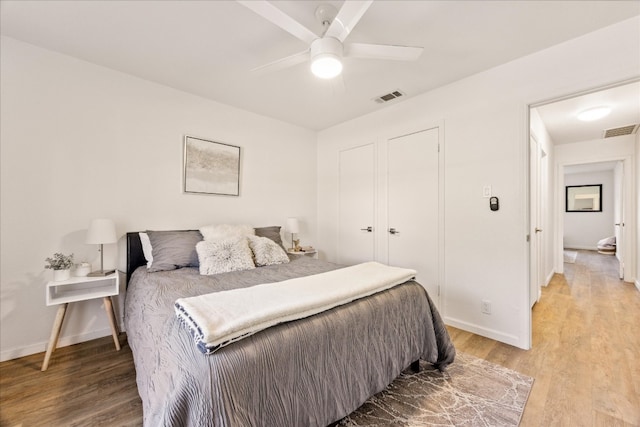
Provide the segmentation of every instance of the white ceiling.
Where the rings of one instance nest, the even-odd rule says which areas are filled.
[[[621,161],[608,161],[606,162],[597,162],[585,164],[572,165],[564,166],[564,175],[572,174],[591,173],[607,171],[613,171],[615,167]]]
[[[547,130],[555,144],[563,144],[601,139],[605,130],[631,125],[640,124],[640,82],[632,83],[594,92],[545,105],[536,108]],[[599,106],[608,106],[612,109],[609,115],[601,119],[590,122],[584,122],[577,119],[576,115],[584,110]]]
[[[327,82],[313,77],[306,64],[267,74],[250,73],[252,68],[307,49],[304,43],[234,1],[19,1],[1,0],[0,32],[5,35],[197,95],[312,129],[321,129],[385,107],[372,101],[375,97],[400,89],[408,98],[484,70],[640,14],[639,1],[375,1],[347,39],[352,42],[421,46],[426,49],[418,61],[409,63],[377,60],[346,59],[343,77]],[[276,6],[318,34],[322,27],[315,21],[314,12],[321,1],[273,1]],[[343,1],[329,1],[339,8]]]

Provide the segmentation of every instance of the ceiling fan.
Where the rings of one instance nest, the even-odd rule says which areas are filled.
[[[359,1],[352,1],[346,0],[338,12],[331,4],[321,4],[316,10],[315,14],[322,24],[325,31],[320,37],[266,0],[236,0],[241,4],[311,46],[305,51],[268,63],[251,71],[270,71],[282,69],[307,61],[311,61],[311,70],[317,77],[328,79],[335,77],[343,71],[342,58],[347,57],[410,61],[417,60],[423,51],[423,47],[417,47],[360,43],[344,43],[344,41],[373,2],[373,0]]]

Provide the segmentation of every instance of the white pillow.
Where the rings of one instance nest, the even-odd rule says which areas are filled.
[[[231,225],[224,224],[220,225],[211,225],[203,227],[199,230],[203,236],[204,240],[214,240],[227,239],[233,237],[244,237],[252,235],[255,235],[255,231],[253,227],[248,225]]]
[[[143,232],[140,232],[139,235],[141,243],[144,256],[147,262],[147,268],[151,268],[153,261],[152,250],[152,246],[149,238],[147,233]]]
[[[255,269],[251,250],[245,237],[236,237],[231,239],[201,241],[196,244],[196,249],[199,260],[199,270],[201,275],[209,275],[233,271]]]
[[[264,266],[276,264],[289,263],[289,258],[281,246],[272,240],[266,237],[248,236],[249,245],[253,253],[256,266]]]

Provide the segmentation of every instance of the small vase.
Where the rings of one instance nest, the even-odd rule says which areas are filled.
[[[53,270],[54,275],[53,279],[55,280],[53,281],[61,281],[68,280],[70,277],[70,269],[67,269],[63,270]]]

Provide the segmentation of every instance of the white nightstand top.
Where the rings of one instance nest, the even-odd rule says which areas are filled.
[[[296,251],[289,249],[287,251],[288,254],[297,255],[305,255],[315,257],[317,254],[317,250],[315,249],[304,251]]]
[[[119,274],[117,272],[110,275],[102,277],[73,277],[67,280],[61,281],[49,281],[46,286],[46,304],[47,306],[99,298],[114,296],[119,294]]]

